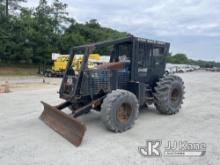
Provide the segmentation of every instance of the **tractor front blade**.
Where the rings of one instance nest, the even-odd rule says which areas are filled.
[[[40,117],[41,120],[45,123],[51,128],[61,135],[70,142],[76,146],[78,146],[81,144],[84,134],[86,130],[86,126],[81,122],[77,120],[73,117],[69,116],[60,110],[55,107],[43,102],[42,103],[44,106],[44,110]]]

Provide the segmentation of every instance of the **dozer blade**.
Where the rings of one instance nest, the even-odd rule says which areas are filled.
[[[54,130],[61,135],[70,142],[76,146],[78,146],[80,145],[83,138],[84,134],[86,130],[86,126],[82,123],[74,118],[69,116],[63,112],[59,110],[55,107],[49,105],[49,104],[42,102],[42,103],[44,106],[44,110],[40,117],[41,120]]]

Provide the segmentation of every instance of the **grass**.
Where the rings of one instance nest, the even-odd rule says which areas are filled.
[[[38,71],[38,67],[34,66],[12,66],[0,65],[0,75],[3,76],[14,76],[12,75],[19,76],[24,76],[33,75],[37,75]]]

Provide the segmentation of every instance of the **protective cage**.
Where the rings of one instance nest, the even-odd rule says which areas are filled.
[[[114,88],[113,85],[115,82],[114,83],[113,72],[115,72],[108,69],[94,69],[92,70],[88,70],[83,73],[83,77],[81,86],[80,91],[80,95],[83,96],[88,96],[88,95],[92,96],[101,92],[105,92],[105,93],[110,91]],[[74,75],[76,76],[69,76],[67,77],[64,89],[64,93],[70,95],[73,91],[74,93],[75,86],[77,82],[79,75]],[[122,89],[126,89],[129,78],[130,72],[125,70],[120,70],[122,71],[117,71],[117,76],[119,80],[117,86]],[[72,80],[67,80],[70,79]]]

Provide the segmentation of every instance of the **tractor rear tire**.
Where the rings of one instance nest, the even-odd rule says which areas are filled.
[[[180,77],[175,75],[167,75],[162,78],[161,78],[159,82],[157,82],[157,86],[153,89],[155,89],[154,98],[155,96],[155,105],[157,109],[160,113],[165,114],[171,115],[177,113],[181,107],[182,102],[183,103],[184,96],[184,92],[185,86],[184,88],[184,83]]]
[[[138,111],[139,107],[138,101],[136,97],[133,93],[130,92],[125,90],[117,89],[108,94],[106,98],[104,100],[101,106],[101,117],[104,124],[106,128],[114,132],[123,132],[131,128],[134,124],[134,123],[138,116],[139,110]]]

